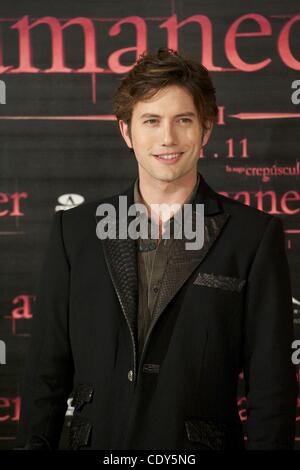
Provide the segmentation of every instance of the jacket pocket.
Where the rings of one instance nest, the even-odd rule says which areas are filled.
[[[189,448],[193,449],[214,450],[221,450],[225,449],[226,445],[226,425],[217,423],[215,421],[208,419],[193,418],[185,419],[185,428],[187,436],[189,443]]]
[[[72,450],[79,450],[80,448],[88,446],[90,442],[91,431],[92,429],[92,425],[89,420],[83,417],[76,415],[72,419],[69,431],[69,443],[68,447]]]
[[[78,384],[74,389],[73,397],[71,405],[74,407],[74,412],[69,431],[69,443],[68,447],[73,450],[77,450],[81,448],[89,445],[92,428],[92,424],[86,417],[82,415],[82,411],[85,405],[91,402],[93,398],[94,390],[91,384]]]
[[[193,282],[193,284],[210,288],[217,288],[233,292],[240,292],[244,286],[246,282],[246,280],[235,277],[225,275],[209,273],[199,272],[197,276]]]

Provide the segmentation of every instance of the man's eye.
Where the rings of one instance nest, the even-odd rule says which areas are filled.
[[[180,121],[182,121],[186,123],[191,122],[191,119],[187,118],[180,118]]]
[[[154,119],[149,119],[145,121],[145,123],[149,123],[152,124],[156,122],[158,120]]]
[[[151,118],[153,119],[149,119],[144,122],[145,123],[153,124],[157,123],[157,119]],[[188,123],[192,122],[190,118],[180,118],[179,121],[182,121],[184,123]]]

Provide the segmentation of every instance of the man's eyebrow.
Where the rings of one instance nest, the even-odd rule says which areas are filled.
[[[152,117],[158,118],[162,117],[160,115],[151,113],[144,113],[144,114],[140,116],[140,119]],[[193,112],[184,112],[186,113],[181,113],[174,116],[176,119],[176,117],[189,116],[194,116],[195,118],[196,114]]]

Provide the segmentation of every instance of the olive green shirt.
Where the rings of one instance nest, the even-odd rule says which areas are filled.
[[[170,237],[165,239],[163,238],[156,239],[151,237],[150,225],[151,219],[149,213],[148,222],[148,239],[140,237],[137,241],[138,284],[138,336],[139,358],[143,349],[145,340],[151,321],[154,309],[160,289],[161,282],[169,256],[171,255],[170,249],[174,238],[174,230],[181,230],[181,223],[173,216],[170,219]],[[185,204],[193,202],[200,182],[201,174],[197,173],[197,181],[192,191],[184,202]],[[137,178],[134,185],[134,203],[144,203],[139,190],[139,178]],[[167,220],[163,225],[165,226],[168,222]]]

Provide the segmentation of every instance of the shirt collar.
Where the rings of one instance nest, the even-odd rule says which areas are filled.
[[[183,204],[193,203],[200,183],[201,175],[198,171],[197,174],[197,181],[192,190],[185,200]],[[134,204],[139,203],[144,205],[144,201],[141,195],[139,188],[139,177],[136,178],[134,185]],[[174,222],[175,221],[175,223],[181,225],[180,221],[175,218],[174,220],[174,216],[172,216],[170,220],[170,222]],[[148,217],[148,222],[150,222],[152,218]],[[168,223],[168,221],[167,220],[164,224],[164,225]],[[142,216],[138,216],[138,220],[140,217]]]

